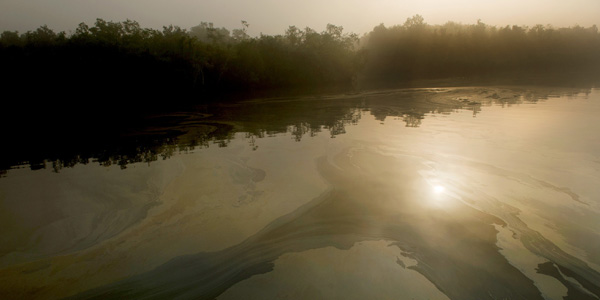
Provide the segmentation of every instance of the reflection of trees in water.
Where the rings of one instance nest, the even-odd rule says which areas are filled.
[[[330,115],[330,119],[323,122],[325,124],[318,124],[319,121],[305,122],[300,122],[283,126],[284,129],[278,130],[255,129],[251,131],[245,132],[245,137],[248,141],[250,145],[255,151],[258,147],[256,144],[258,139],[266,137],[273,137],[279,134],[290,134],[295,141],[300,142],[304,136],[314,137],[324,130],[328,130],[332,138],[340,134],[346,133],[346,125],[357,125],[361,117],[361,111],[363,110],[353,107],[347,107],[340,112]],[[269,124],[264,127],[270,127],[277,126],[277,124]],[[322,118],[316,118],[322,120]]]
[[[314,129],[318,131],[317,132],[313,131],[313,127],[308,123],[302,122],[301,123],[294,125],[292,125],[288,126],[287,132],[289,132],[297,142],[301,141],[301,140],[304,135],[308,133],[311,137],[314,137],[320,129],[321,128],[316,128]]]
[[[345,127],[343,121],[338,121],[329,128],[329,130],[331,134],[331,138],[335,138],[335,136],[346,133]]]
[[[102,166],[118,165],[124,170],[129,164],[140,163],[150,163],[159,160],[164,160],[181,153],[187,153],[212,146],[227,147],[234,138],[235,132],[241,132],[252,150],[258,150],[260,139],[289,133],[295,141],[301,142],[304,137],[313,137],[326,130],[332,138],[346,133],[346,126],[358,124],[363,113],[369,113],[382,122],[388,117],[400,118],[408,127],[415,128],[421,126],[427,114],[449,114],[460,109],[473,110],[473,116],[481,112],[483,106],[499,105],[505,107],[526,103],[534,103],[548,98],[590,93],[590,89],[550,89],[518,88],[507,89],[493,88],[476,88],[460,89],[453,89],[421,90],[414,92],[404,90],[337,100],[324,99],[275,103],[264,102],[257,105],[236,104],[223,108],[206,108],[208,115],[213,115],[212,119],[201,118],[192,122],[187,118],[169,120],[170,127],[163,128],[159,126],[153,131],[121,137],[116,140],[94,141],[91,145],[79,143],[78,136],[67,139],[77,142],[64,145],[55,145],[60,149],[47,153],[39,152],[29,157],[17,158],[3,155],[0,165],[0,176],[6,176],[9,168],[18,165],[29,164],[30,169],[35,170],[51,167],[54,172],[80,164],[96,163]]]
[[[403,121],[406,123],[406,127],[418,127],[421,125],[421,121],[424,117],[424,115],[412,113],[407,113],[409,114],[404,114],[402,117]]]
[[[183,134],[181,132],[152,136],[131,136],[117,141],[113,141],[107,148],[94,152],[87,152],[70,156],[48,158],[43,160],[33,161],[29,161],[30,169],[34,170],[45,169],[49,164],[54,172],[58,172],[62,169],[72,167],[79,164],[87,165],[91,162],[106,167],[117,165],[122,169],[126,169],[128,165],[136,163],[149,163],[159,160],[165,160],[170,158],[177,154],[188,153],[198,149],[208,148],[210,144],[214,144],[220,147],[226,147],[231,141],[233,137],[228,125],[225,134],[221,131],[207,132],[205,128],[188,129],[188,132]],[[7,173],[5,169],[0,175],[5,176]]]
[[[328,125],[314,125],[307,122],[302,122],[292,125],[288,125],[285,131],[279,132],[275,132],[263,130],[259,130],[245,133],[245,139],[247,139],[250,146],[254,150],[258,149],[257,140],[266,137],[273,137],[278,134],[289,133],[296,142],[301,142],[304,136],[314,137],[324,130],[328,130],[332,138],[338,135],[346,133],[346,125],[357,125],[361,117],[361,109],[350,109],[352,110],[339,119]]]
[[[327,127],[330,132],[332,139],[337,135],[346,133],[346,125],[357,125],[361,117],[361,113],[359,109],[355,109],[346,114],[332,125]]]

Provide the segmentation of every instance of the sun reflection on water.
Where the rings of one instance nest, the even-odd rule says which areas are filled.
[[[433,208],[437,208],[450,209],[454,204],[456,200],[460,201],[461,197],[457,194],[453,181],[449,179],[442,175],[440,179],[440,174],[435,174],[434,176],[429,175],[425,178],[427,195],[426,201],[427,205]]]

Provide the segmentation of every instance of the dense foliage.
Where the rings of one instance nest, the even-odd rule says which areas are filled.
[[[97,96],[101,98],[127,98],[128,102],[142,101],[147,104],[148,96],[196,96],[201,93],[335,86],[355,89],[358,81],[382,81],[395,82],[415,79],[491,75],[508,73],[555,72],[597,70],[600,65],[600,36],[596,26],[585,28],[579,26],[555,29],[550,26],[537,25],[532,28],[509,26],[499,28],[481,23],[467,25],[450,22],[443,25],[429,25],[417,14],[402,25],[387,27],[381,24],[360,39],[354,34],[344,33],[342,27],[330,25],[321,33],[307,27],[304,31],[291,25],[283,35],[251,37],[245,32],[249,24],[243,20],[241,28],[231,31],[203,22],[188,31],[175,26],[165,27],[161,30],[142,28],[136,21],[110,22],[98,19],[93,27],[82,23],[70,34],[54,32],[46,26],[24,33],[5,31],[0,35],[0,61],[2,65],[2,81],[7,86],[21,89],[42,97],[52,93],[65,97]]]
[[[132,136],[136,141],[121,142],[123,133],[140,130],[147,126],[157,126],[145,117],[157,111],[167,112],[197,104],[198,100],[214,98],[215,94],[275,89],[314,88],[330,85],[347,85],[357,70],[354,63],[356,36],[343,33],[342,28],[330,25],[321,33],[308,28],[303,30],[291,26],[285,35],[250,38],[246,32],[247,23],[231,32],[204,22],[188,31],[172,25],[160,30],[143,28],[135,21],[109,22],[98,19],[93,27],[81,23],[73,33],[56,33],[45,26],[23,34],[6,31],[0,35],[0,77],[5,91],[0,112],[0,136],[12,146],[3,148],[2,157],[15,158],[18,163],[28,162],[33,165],[41,165],[44,158],[65,156],[73,157],[72,153],[88,153],[95,148],[118,153],[141,140],[153,141],[156,136],[172,136],[169,132],[158,132],[152,135]],[[73,149],[65,145],[76,145]]]
[[[596,26],[585,28],[578,26],[567,28],[554,28],[550,26],[537,25],[531,28],[516,26],[497,27],[484,24],[480,21],[472,25],[466,25],[450,22],[443,25],[427,25],[420,15],[408,19],[403,25],[386,27],[382,24],[376,27],[365,38],[365,47],[369,52],[366,69],[362,73],[372,81],[385,80],[397,81],[419,78],[435,78],[473,76],[487,76],[560,73],[567,72],[598,72],[600,68],[600,35]]]
[[[82,91],[111,91],[121,91],[135,95],[153,95],[195,91],[238,90],[316,86],[335,84],[347,84],[356,72],[354,45],[357,40],[355,35],[344,34],[342,27],[328,25],[325,31],[319,33],[309,28],[301,30],[291,26],[283,36],[265,36],[250,38],[246,33],[247,23],[243,22],[244,28],[235,30],[231,33],[223,28],[216,28],[205,22],[188,31],[172,26],[164,27],[162,31],[142,28],[135,21],[109,22],[98,19],[93,27],[82,23],[69,37],[63,32],[57,34],[45,26],[20,35],[16,32],[3,32],[0,40],[3,80],[13,85],[33,81],[44,86],[45,90],[64,87],[64,93],[72,88]]]
[[[250,37],[247,33],[248,23],[243,21],[241,28],[230,31],[204,22],[188,30],[169,25],[161,30],[142,28],[136,21],[110,22],[98,19],[92,27],[82,23],[72,33],[55,32],[46,26],[24,33],[5,31],[0,36],[0,80],[4,91],[0,113],[0,135],[8,142],[0,156],[9,158],[9,162],[0,164],[0,170],[28,161],[32,166],[43,165],[45,159],[52,157],[57,161],[84,161],[90,157],[114,157],[97,153],[98,149],[119,158],[102,160],[123,162],[140,160],[137,147],[142,140],[153,146],[159,136],[170,141],[177,132],[157,132],[152,134],[122,136],[124,132],[142,132],[144,127],[155,126],[156,120],[145,118],[157,111],[166,112],[190,106],[206,99],[216,99],[227,93],[254,93],[258,91],[322,91],[329,87],[354,91],[365,83],[381,83],[392,85],[417,79],[468,77],[472,78],[550,74],[598,74],[600,69],[600,35],[596,26],[588,27],[554,28],[540,25],[529,28],[516,26],[496,27],[481,23],[467,25],[450,22],[443,25],[429,25],[418,15],[408,19],[403,25],[387,27],[382,24],[360,38],[354,34],[343,33],[343,27],[328,25],[322,33],[309,28],[301,29],[291,26],[282,35]]]

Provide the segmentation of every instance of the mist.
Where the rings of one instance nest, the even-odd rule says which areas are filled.
[[[34,0],[28,1],[9,0],[0,2],[0,31],[7,30],[25,32],[46,25],[58,31],[71,31],[81,22],[92,24],[98,17],[108,21],[136,20],[144,27],[160,29],[165,25],[177,25],[183,28],[189,28],[198,24],[202,21],[211,22],[220,27],[236,28],[240,20],[247,20],[252,26],[249,30],[250,35],[256,37],[261,33],[271,35],[278,34],[290,24],[300,27],[323,28],[329,23],[344,27],[348,31],[361,35],[372,30],[373,26],[383,22],[387,27],[402,23],[406,19],[419,13],[431,24],[441,25],[448,21],[470,24],[480,19],[487,24],[495,26],[513,25],[524,26],[532,26],[539,24],[565,27],[578,25],[588,27],[596,23],[600,18],[600,2],[592,0],[581,0],[566,2],[557,0],[507,1],[494,0],[488,1],[453,0],[401,1],[378,0],[374,1],[330,1],[326,3],[314,0],[304,1],[281,1],[264,0],[251,2],[235,0],[213,1],[201,1],[181,0],[168,2],[139,0],[129,1],[80,1],[68,0],[48,1]]]
[[[397,299],[594,299],[600,297],[600,202],[598,198],[600,107],[600,42],[598,1],[359,1],[168,1],[8,1],[0,2],[0,80],[3,94],[0,118],[0,296],[28,299],[186,298]]]
[[[44,78],[40,90],[59,93],[66,98],[97,86],[103,87],[98,93],[110,93],[118,89],[124,98],[130,93],[194,95],[251,91],[328,88],[355,91],[375,83],[395,84],[422,79],[465,78],[501,78],[556,74],[597,72],[600,61],[600,35],[596,26],[557,27],[541,25],[531,27],[512,25],[494,26],[478,21],[474,24],[447,22],[443,25],[429,25],[421,15],[414,15],[398,25],[388,26],[381,24],[362,36],[346,31],[344,27],[328,24],[323,29],[301,28],[290,25],[283,33],[253,37],[248,32],[253,25],[242,19],[235,28],[218,27],[209,22],[202,22],[188,29],[170,25],[160,30],[145,28],[135,21],[114,22],[99,19],[92,25],[81,23],[69,33],[52,31],[47,25],[28,32],[4,31],[0,37],[3,65],[3,81],[15,87],[28,82],[28,78]],[[127,101],[135,102],[141,97],[131,97]],[[70,82],[69,88],[63,88],[63,82]]]
[[[140,124],[146,115],[190,108],[202,103],[227,102],[233,99],[331,93],[359,94],[374,88],[392,88],[412,86],[467,84],[471,85],[558,82],[580,85],[598,79],[600,67],[600,34],[596,26],[557,27],[540,25],[525,27],[515,25],[493,26],[479,21],[473,24],[447,22],[443,25],[429,25],[421,15],[416,15],[397,25],[387,26],[381,23],[362,36],[346,31],[343,27],[330,24],[321,29],[289,27],[278,34],[253,37],[248,32],[253,25],[242,19],[235,28],[218,27],[209,22],[202,22],[188,29],[170,25],[159,30],[143,27],[136,21],[115,22],[98,19],[92,24],[81,23],[69,33],[55,31],[46,26],[28,32],[4,31],[0,36],[1,80],[9,90],[18,93],[28,101],[6,101],[2,115],[4,134],[21,141],[22,148],[14,149],[19,161],[44,161],[40,158],[29,157],[25,129],[14,131],[9,125],[26,117],[48,124],[36,135],[50,143],[57,138],[54,132],[72,133],[76,135],[91,133],[109,140],[111,133]]]

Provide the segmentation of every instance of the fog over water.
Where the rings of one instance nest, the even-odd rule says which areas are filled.
[[[0,121],[0,299],[600,299],[600,72],[600,0],[513,0],[299,1],[85,0],[1,0],[0,7],[0,79],[4,88]]]
[[[0,293],[18,298],[51,299],[69,296],[80,299],[133,298],[258,299],[287,297],[295,299],[366,298],[495,299],[597,299],[600,295],[600,205],[597,184],[600,177],[599,139],[600,90],[591,88],[507,87],[480,87],[407,89],[368,92],[343,96],[266,99],[200,106],[172,127],[148,128],[148,132],[168,131],[176,127],[185,133],[151,149],[154,156],[165,158],[124,165],[68,164],[74,167],[35,170],[14,167],[0,178]],[[148,153],[140,143],[140,155]]]

